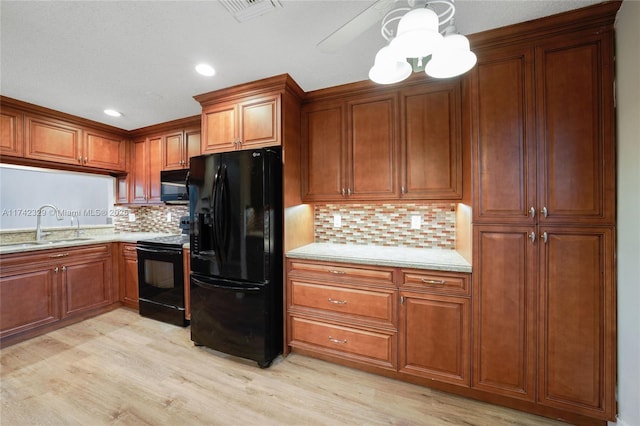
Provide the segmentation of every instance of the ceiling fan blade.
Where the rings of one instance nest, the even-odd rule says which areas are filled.
[[[326,53],[334,52],[354,39],[377,23],[380,23],[385,14],[390,11],[398,0],[378,0],[362,12],[332,33],[316,45],[322,51]]]

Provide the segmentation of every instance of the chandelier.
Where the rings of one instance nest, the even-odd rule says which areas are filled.
[[[476,55],[471,51],[468,39],[457,32],[454,22],[455,7],[454,0],[428,0],[424,8],[412,9],[408,7],[396,8],[385,15],[382,21],[381,34],[389,43],[377,52],[373,66],[369,72],[369,79],[380,84],[393,84],[408,78],[411,73],[423,71],[429,76],[437,78],[448,78],[460,75],[471,69],[476,63]],[[398,22],[395,33],[391,27],[394,22]],[[443,32],[439,31],[439,27],[444,27]],[[435,8],[439,9],[440,13],[435,12]]]

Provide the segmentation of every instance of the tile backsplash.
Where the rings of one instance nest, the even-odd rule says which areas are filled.
[[[316,204],[314,210],[315,243],[328,243],[390,246],[418,248],[456,249],[456,205],[447,203],[435,204],[419,204],[403,203],[401,204]],[[419,222],[419,229],[412,229],[412,221]],[[341,222],[338,228],[336,220]]]
[[[185,205],[164,205],[160,206],[125,206],[115,207],[122,210],[122,214],[115,215],[113,222],[115,228],[115,232],[155,232],[176,234],[181,232],[179,227],[180,221],[180,217],[189,215],[189,208]],[[131,222],[130,217],[131,214],[135,215],[135,220]],[[170,214],[170,220],[167,219]]]

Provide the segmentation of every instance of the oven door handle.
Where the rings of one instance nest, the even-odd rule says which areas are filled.
[[[218,289],[230,291],[242,291],[247,292],[256,291],[260,291],[262,288],[253,286],[242,287],[232,286],[216,284],[205,282],[192,277],[192,282],[196,285],[204,288],[211,289]]]
[[[163,254],[168,254],[172,255],[179,254],[179,250],[172,250],[152,249],[140,247],[136,247],[137,252],[138,251],[150,253]]]

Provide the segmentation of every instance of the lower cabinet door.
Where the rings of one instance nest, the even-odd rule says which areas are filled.
[[[3,276],[0,280],[0,337],[5,337],[28,329],[58,321],[60,317],[58,299],[58,283],[54,267],[38,270],[28,269]]]
[[[401,301],[399,367],[400,372],[455,384],[469,386],[470,356],[470,300],[466,298],[405,292],[401,292]]]
[[[531,235],[535,236],[535,226],[501,226],[480,225],[474,226],[473,303],[473,369],[472,388],[529,401],[535,400],[536,354],[536,329],[537,249],[540,242],[535,239],[531,242]]]
[[[111,261],[110,258],[101,258],[93,260],[75,261],[78,263],[69,263],[61,267],[62,274],[63,308],[63,317],[79,312],[96,308],[110,304]]]
[[[542,267],[539,304],[538,397],[540,403],[603,419],[615,418],[615,326],[616,320],[615,307],[613,231],[609,228],[573,228],[548,226],[540,228],[541,239],[540,252]]]
[[[295,317],[290,317],[291,342],[290,346],[304,348],[355,361],[363,362],[381,367],[395,369],[396,362],[396,332],[375,331],[339,325],[311,319]]]

